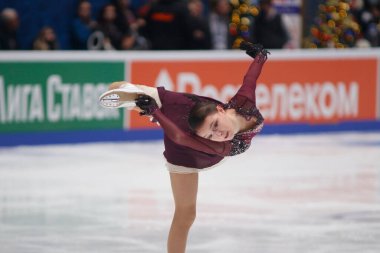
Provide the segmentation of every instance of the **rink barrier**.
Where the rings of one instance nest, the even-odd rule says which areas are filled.
[[[0,140],[1,146],[15,146],[15,142],[18,145],[35,145],[58,144],[81,143],[102,142],[141,141],[159,140],[163,138],[163,133],[160,129],[148,130],[150,131],[142,130],[132,130],[126,131],[122,129],[115,129],[111,130],[98,130],[76,131],[43,132],[27,133],[16,133],[0,134]]]
[[[192,92],[200,95],[211,96],[221,101],[226,101],[238,90],[251,59],[240,51],[144,52],[66,52],[0,52],[0,146],[4,146],[109,141],[132,141],[161,139],[163,134],[159,127],[138,115],[129,111],[104,109],[98,105],[97,98],[112,81],[127,80],[135,83],[156,86],[163,86],[167,89],[183,92]],[[273,50],[259,79],[257,89],[257,104],[266,119],[263,134],[311,133],[330,131],[367,131],[380,129],[379,72],[380,50],[376,49],[343,51],[327,50],[307,50],[279,51]]]
[[[148,141],[161,140],[164,134],[161,128],[154,129],[126,130],[119,129],[109,130],[66,131],[52,132],[15,133],[0,134],[0,146],[33,145],[61,144],[80,143],[103,142],[143,141]],[[364,131],[379,131],[380,127],[380,121],[368,121],[366,122],[348,122],[337,124],[312,126],[304,124],[296,124],[278,125],[274,124],[265,126],[260,134],[314,134],[324,132],[338,132],[347,131],[351,132]]]

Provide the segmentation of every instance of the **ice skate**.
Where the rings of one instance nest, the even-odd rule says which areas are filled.
[[[126,82],[125,82],[118,88],[110,90],[102,94],[99,98],[99,102],[102,107],[109,108],[120,108],[124,107],[128,109],[133,109],[136,105],[135,100],[139,94],[145,94],[145,92],[134,85],[130,83]]]

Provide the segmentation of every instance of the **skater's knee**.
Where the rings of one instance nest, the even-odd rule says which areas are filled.
[[[189,206],[185,207],[176,207],[174,217],[174,223],[175,223],[181,227],[190,228],[193,223],[194,223],[196,216],[196,207],[194,206]]]

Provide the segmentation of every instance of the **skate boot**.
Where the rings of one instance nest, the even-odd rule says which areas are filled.
[[[135,99],[139,96],[137,95],[145,94],[144,91],[143,91],[136,86],[130,83],[126,82],[125,82],[118,88],[110,90],[102,94],[99,98],[99,102],[102,107],[109,108],[118,108],[125,107],[128,109],[132,109],[136,106]]]

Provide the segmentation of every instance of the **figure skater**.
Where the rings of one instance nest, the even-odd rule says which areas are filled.
[[[139,111],[141,115],[149,116],[159,123],[164,131],[164,139],[166,166],[170,174],[171,184],[175,205],[175,211],[168,238],[167,247],[169,253],[180,253],[185,252],[188,233],[195,219],[196,211],[196,202],[198,186],[198,172],[209,169],[216,165],[226,156],[232,156],[242,153],[248,149],[254,136],[262,129],[264,120],[256,106],[255,95],[256,82],[267,59],[268,51],[257,45],[242,41],[240,48],[255,59],[250,65],[240,88],[235,96],[226,105],[211,98],[185,93],[181,93],[169,91],[162,87],[155,88],[142,85],[135,85],[124,82],[115,82],[110,85],[109,90],[100,97],[100,102],[104,107],[113,108],[125,107]]]

